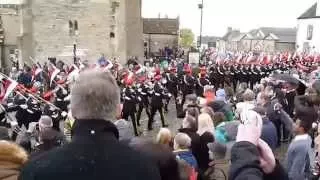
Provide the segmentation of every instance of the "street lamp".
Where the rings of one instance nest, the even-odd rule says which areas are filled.
[[[201,56],[201,52],[200,52],[202,41],[202,31],[203,17],[203,10],[204,0],[201,0],[201,4],[198,4],[198,8],[199,8],[201,12],[200,23],[200,30],[199,43],[198,48],[199,46],[199,63],[200,65]]]
[[[203,0],[201,0],[201,4],[198,4],[198,8],[199,8],[201,12],[200,23],[200,36],[199,43],[199,47],[201,47],[202,35],[202,28],[203,14]]]

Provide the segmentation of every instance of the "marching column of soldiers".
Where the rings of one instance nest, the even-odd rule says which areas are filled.
[[[283,63],[268,65],[264,65],[236,64],[232,65],[228,64],[203,66],[199,67],[199,72],[194,71],[189,64],[180,63],[176,64],[173,62],[161,72],[159,67],[154,65],[153,76],[143,75],[137,75],[141,66],[132,67],[133,71],[125,69],[126,73],[121,74],[116,63],[111,70],[117,79],[122,91],[121,99],[123,104],[122,117],[127,120],[131,120],[135,135],[138,136],[141,123],[142,112],[145,110],[148,121],[147,125],[148,130],[152,130],[155,115],[159,112],[162,127],[167,127],[168,123],[165,118],[165,115],[168,111],[168,107],[171,101],[176,105],[177,113],[177,117],[183,111],[182,106],[184,104],[185,98],[188,94],[195,94],[199,97],[204,97],[204,90],[207,85],[212,86],[216,89],[228,86],[235,89],[239,83],[247,83],[251,89],[255,84],[275,70],[287,71],[291,66]],[[36,122],[39,118],[39,114],[51,116],[54,122],[54,128],[59,129],[59,122],[66,117],[68,111],[69,97],[70,90],[67,83],[58,83],[65,78],[65,72],[69,72],[62,69],[60,74],[49,84],[53,90],[49,93],[44,93],[42,97],[55,106],[49,105],[40,113],[40,101],[31,101],[27,94],[22,99],[16,98],[13,101],[13,106],[4,107],[6,112],[17,111],[16,116],[19,128],[23,125],[28,128],[30,122]],[[31,75],[27,76],[30,70],[26,70],[26,72],[21,74],[18,78],[18,82],[28,88],[29,84],[20,83],[19,79],[31,79]],[[45,73],[37,74],[33,79],[45,79],[45,82],[51,82]],[[0,113],[1,117],[4,113]],[[18,95],[16,97],[22,97]]]
[[[226,64],[222,65],[203,66],[199,68],[199,74],[194,74],[191,68],[188,64],[184,64],[183,75],[178,76],[180,74],[175,66],[171,65],[161,73],[159,68],[155,68],[155,75],[151,78],[147,78],[145,75],[134,80],[124,76],[122,82],[124,86],[122,92],[122,96],[123,108],[122,117],[127,120],[131,119],[135,135],[139,135],[138,127],[141,125],[140,121],[142,113],[144,109],[148,118],[148,131],[153,129],[154,116],[158,111],[163,128],[168,126],[165,119],[164,113],[168,112],[168,106],[173,99],[178,111],[178,99],[183,99],[179,104],[183,104],[187,95],[195,93],[198,97],[203,97],[204,91],[204,87],[209,85],[212,86],[216,89],[228,86],[232,87],[236,90],[237,85],[241,83],[247,83],[251,89],[263,78],[268,76],[275,70],[286,71],[290,68],[284,64],[264,65],[237,64],[231,65]],[[138,110],[136,109],[136,105],[138,105]]]

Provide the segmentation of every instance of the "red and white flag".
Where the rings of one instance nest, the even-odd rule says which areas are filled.
[[[55,78],[60,72],[61,71],[57,68],[56,67],[55,65],[51,64],[51,68],[50,79],[50,85],[51,85]]]
[[[18,84],[19,83],[15,81],[2,74],[0,74],[0,78],[3,79],[0,86],[1,90],[0,96],[0,100],[1,102],[5,101],[17,86]]]

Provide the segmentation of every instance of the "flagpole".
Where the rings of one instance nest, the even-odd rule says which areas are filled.
[[[49,105],[50,105],[59,110],[61,110],[60,108],[51,103],[52,102],[47,101],[39,96],[36,96],[31,93],[30,90],[26,89],[28,88],[23,87],[23,91],[24,89],[28,94],[28,95],[36,100],[38,100],[40,103],[41,101],[48,104]],[[15,81],[11,79],[11,78],[4,74],[0,72],[0,76],[1,75],[10,80],[11,81]],[[14,91],[17,92],[15,87]],[[20,91],[19,94],[21,95]]]

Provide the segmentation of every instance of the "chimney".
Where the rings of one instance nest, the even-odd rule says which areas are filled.
[[[232,31],[232,27],[228,27],[227,29],[227,33],[233,32]],[[319,0],[319,1],[320,1],[320,0]]]
[[[158,19],[161,19],[161,13],[159,11],[158,15]]]
[[[318,16],[319,18],[320,14],[320,0],[315,1],[317,2],[316,11],[316,16]]]

